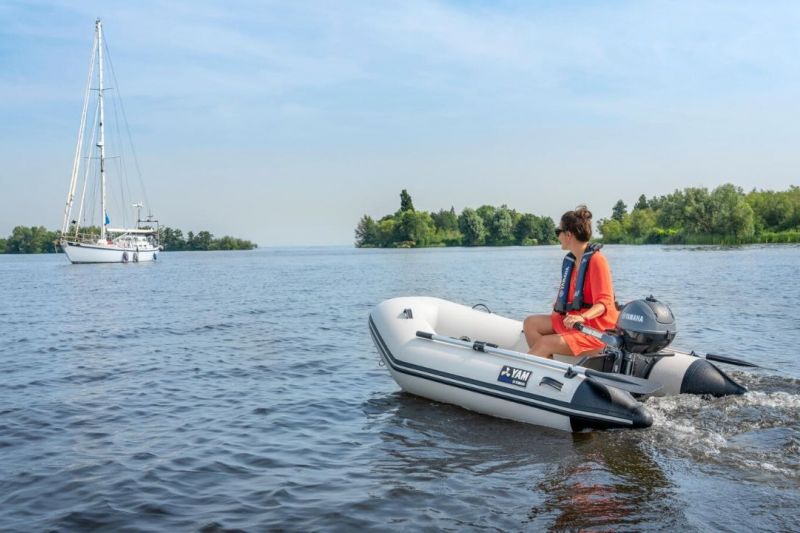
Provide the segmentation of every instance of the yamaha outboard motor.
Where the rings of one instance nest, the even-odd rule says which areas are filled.
[[[660,359],[669,358],[671,354],[659,353],[671,343],[677,332],[674,316],[667,305],[651,296],[643,300],[635,300],[625,305],[621,310],[617,323],[617,327],[621,341],[621,349],[614,365],[622,374],[630,374],[651,379],[653,371],[657,374],[682,372],[682,376],[679,383],[673,383],[671,393],[708,394],[716,396],[724,396],[732,394],[743,394],[747,389],[738,384],[725,373],[705,359],[699,358],[684,369],[670,368],[669,362],[662,363],[653,369]],[[668,383],[674,379],[669,376],[655,376],[656,380],[663,379],[662,383]]]
[[[652,295],[643,300],[635,300],[625,305],[622,309],[616,325],[622,336],[622,347],[626,352],[641,354],[653,354],[668,346],[675,337],[677,331],[673,314],[667,305],[657,300]]]

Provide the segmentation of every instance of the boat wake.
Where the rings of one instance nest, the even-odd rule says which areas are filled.
[[[659,453],[692,460],[702,467],[725,470],[733,469],[737,478],[753,481],[774,481],[782,479],[796,483],[800,476],[800,380],[774,376],[761,376],[737,372],[735,378],[746,385],[751,391],[744,395],[719,398],[685,395],[647,399],[646,405],[654,417],[654,425],[644,440]]]

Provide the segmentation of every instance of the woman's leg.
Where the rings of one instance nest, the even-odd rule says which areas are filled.
[[[523,332],[526,338],[527,343],[530,349],[543,335],[552,335],[554,332],[551,321],[550,315],[531,315],[526,318],[523,323]]]
[[[597,355],[603,351],[602,347],[594,349],[581,351],[580,353],[576,354],[566,341],[562,335],[558,334],[540,336],[536,343],[530,348],[528,353],[547,358],[551,358],[555,354],[578,356],[584,356]]]
[[[550,334],[548,335],[541,335],[534,344],[530,346],[528,353],[534,355],[546,358],[552,358],[553,354],[576,355],[565,340],[563,336],[558,334]]]

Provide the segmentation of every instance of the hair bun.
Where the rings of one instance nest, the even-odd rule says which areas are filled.
[[[586,205],[581,204],[576,208],[574,212],[577,217],[586,220],[592,220],[592,213],[588,209]]]

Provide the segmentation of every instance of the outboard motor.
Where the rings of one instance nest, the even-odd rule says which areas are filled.
[[[629,375],[652,380],[663,385],[662,394],[697,394],[719,396],[745,393],[747,389],[735,381],[705,358],[684,354],[667,353],[662,351],[673,341],[677,332],[674,316],[667,305],[651,296],[643,300],[633,300],[621,308],[615,330],[606,332],[608,338],[602,339],[607,345],[602,358],[597,358],[594,368],[601,371]]]
[[[622,337],[622,347],[625,352],[640,354],[653,354],[668,346],[675,337],[677,331],[674,317],[669,307],[656,299],[652,295],[645,299],[631,301],[622,308],[616,325]]]

